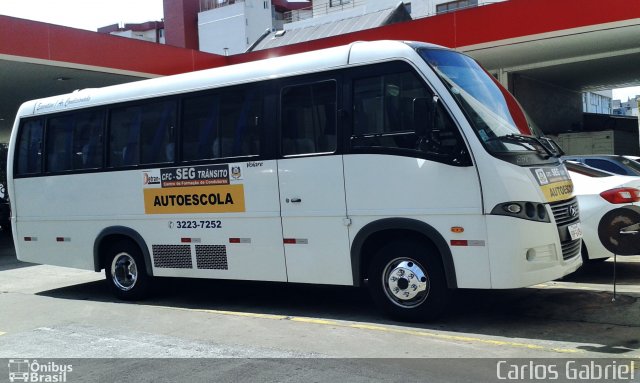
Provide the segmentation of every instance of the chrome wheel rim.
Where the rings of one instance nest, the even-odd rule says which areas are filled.
[[[415,307],[423,303],[428,296],[430,287],[428,275],[425,268],[413,259],[407,258],[397,258],[387,263],[382,274],[382,279],[383,289],[387,297],[396,305],[405,308],[410,308]]]
[[[116,255],[113,260],[111,266],[111,274],[114,285],[119,289],[123,291],[131,290],[136,284],[138,277],[138,272],[136,263],[133,257],[127,253],[122,252]]]

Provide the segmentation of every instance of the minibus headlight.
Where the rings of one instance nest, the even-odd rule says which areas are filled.
[[[550,222],[546,207],[543,203],[519,201],[512,201],[499,204],[494,207],[491,212],[492,215],[501,215],[541,222]]]
[[[522,207],[518,204],[516,203],[512,203],[514,204],[507,204],[503,206],[504,210],[508,213],[513,214],[518,214],[522,211]]]

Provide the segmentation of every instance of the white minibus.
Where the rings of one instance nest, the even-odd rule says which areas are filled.
[[[67,94],[26,102],[20,107],[11,136],[8,169],[13,235],[19,260],[99,271],[103,269],[111,288],[121,299],[141,299],[160,277],[210,278],[356,286],[367,285],[377,305],[393,317],[407,321],[435,318],[445,308],[451,290],[460,288],[501,289],[528,286],[562,277],[580,267],[581,229],[572,183],[554,148],[532,133],[527,118],[515,99],[470,57],[439,46],[415,42],[379,41],[354,43],[345,46]]]

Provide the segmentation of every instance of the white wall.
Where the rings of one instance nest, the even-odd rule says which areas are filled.
[[[198,13],[198,19],[199,48],[201,51],[223,55],[226,53],[230,55],[242,53],[258,38],[262,35],[267,28],[271,28],[272,21],[270,0],[267,0],[266,5],[264,0],[248,0]]]
[[[453,0],[411,0],[411,15],[414,19],[417,18],[429,16],[436,14],[436,6],[439,4],[448,3]],[[506,1],[507,0],[478,0],[478,6],[497,2]]]
[[[244,12],[244,3],[237,3],[219,8],[209,10],[198,14],[199,49],[202,51],[221,55],[243,53],[246,46],[246,24]]]
[[[283,29],[290,30],[328,23],[349,18],[363,15],[366,11],[363,6],[358,6],[354,8],[349,8],[342,11],[337,11],[319,15],[318,15],[314,9],[314,17],[294,22],[288,23],[283,25]]]
[[[152,29],[147,31],[130,31],[132,30],[111,32],[112,35],[135,39],[152,42],[156,42],[156,29]],[[164,45],[164,37],[158,42]]]
[[[266,29],[271,29],[273,25],[271,4],[271,0],[245,0],[245,7],[246,17],[248,21],[247,26],[246,36],[248,39],[248,43],[244,49],[255,42],[264,33]]]

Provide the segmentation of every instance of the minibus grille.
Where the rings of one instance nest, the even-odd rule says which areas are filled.
[[[575,223],[579,221],[579,213],[577,200],[575,197],[571,199],[550,204],[560,235],[563,259],[566,260],[573,258],[579,254],[581,249],[581,239],[571,240],[568,234],[567,226]]]
[[[197,268],[201,269],[224,270],[228,269],[226,246],[222,245],[195,245]]]
[[[190,245],[152,245],[153,259],[154,267],[159,268],[192,268],[191,247]]]
[[[557,226],[570,224],[578,222],[579,218],[578,209],[578,203],[575,197],[574,198],[564,201],[553,203],[550,204]],[[573,214],[571,209],[575,209],[575,214]]]
[[[580,251],[582,242],[580,238],[576,240],[570,241],[566,241],[561,243],[562,249],[563,259],[566,260],[578,255]]]
[[[193,269],[192,252],[191,245],[153,245],[152,247],[154,268],[166,268],[189,269]],[[210,270],[228,270],[228,259],[225,245],[195,245],[195,260],[197,269]]]

